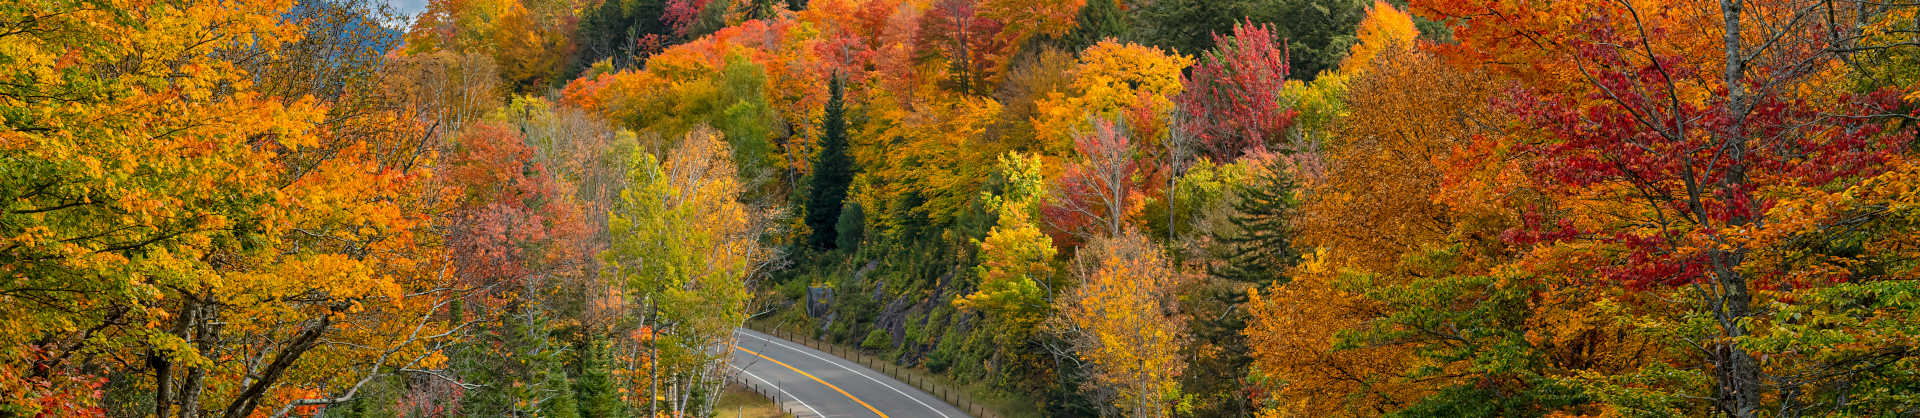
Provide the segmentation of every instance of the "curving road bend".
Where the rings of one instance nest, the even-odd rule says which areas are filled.
[[[965,418],[969,415],[918,389],[854,362],[762,333],[742,328],[735,330],[736,342],[732,363],[738,381],[760,387],[777,394],[782,407],[800,417],[910,417]]]

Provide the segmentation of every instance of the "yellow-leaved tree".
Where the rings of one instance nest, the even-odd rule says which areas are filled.
[[[1065,287],[1053,264],[1057,251],[1052,240],[1044,234],[1032,218],[1044,187],[1038,158],[1017,153],[1010,153],[1000,159],[1002,176],[1006,178],[1006,190],[1000,194],[983,193],[983,202],[996,210],[997,220],[984,239],[978,241],[980,260],[975,269],[979,282],[977,291],[954,301],[959,307],[986,313],[1007,327],[995,335],[1004,344],[1020,344],[1050,313],[1050,303]]]
[[[1428,197],[1439,189],[1441,171],[1429,161],[1463,139],[1465,121],[1451,112],[1430,112],[1425,109],[1461,109],[1460,116],[1484,108],[1485,83],[1438,66],[1439,62],[1417,51],[1403,31],[1366,29],[1399,26],[1412,29],[1404,12],[1377,6],[1361,24],[1363,39],[1337,73],[1352,76],[1345,99],[1351,113],[1333,121],[1332,134],[1322,146],[1327,168],[1321,179],[1308,182],[1294,226],[1305,260],[1289,274],[1292,281],[1257,293],[1248,305],[1253,317],[1246,331],[1257,371],[1278,385],[1269,395],[1274,406],[1267,412],[1285,415],[1378,414],[1432,392],[1430,386],[1397,378],[1415,359],[1405,347],[1368,344],[1346,347],[1338,340],[1341,333],[1359,329],[1383,315],[1381,306],[1346,284],[1365,274],[1384,273],[1375,285],[1392,285],[1404,277],[1390,275],[1405,254],[1445,239],[1452,213]]]
[[[1103,41],[1081,52],[1077,64],[1071,71],[1072,80],[1064,90],[1051,93],[1036,104],[1036,114],[1033,119],[1034,129],[1042,144],[1041,149],[1048,156],[1071,155],[1074,135],[1092,130],[1089,116],[1112,120],[1123,120],[1130,131],[1143,141],[1143,149],[1158,149],[1167,124],[1167,115],[1176,107],[1172,99],[1183,91],[1181,80],[1182,70],[1193,64],[1192,58],[1148,46]]]
[[[1181,394],[1177,380],[1185,368],[1185,360],[1178,353],[1186,338],[1185,320],[1178,307],[1175,290],[1184,282],[1157,245],[1133,228],[1114,236],[1098,239],[1081,248],[1072,269],[1082,283],[1056,301],[1055,308],[1059,313],[1051,325],[1070,342],[1076,357],[1090,376],[1090,394],[1103,403],[1108,412],[1140,417],[1170,417]]]
[[[622,285],[627,311],[640,322],[641,336],[622,343],[634,344],[648,361],[647,370],[626,370],[629,375],[645,374],[644,386],[626,388],[631,405],[645,404],[649,415],[707,414],[712,408],[728,370],[729,350],[715,351],[714,346],[731,347],[733,329],[745,322],[752,274],[769,253],[760,244],[760,236],[768,221],[762,212],[738,201],[742,188],[725,142],[710,127],[696,127],[662,161],[639,150],[628,173],[630,184],[608,216],[612,245],[602,256],[608,274]]]
[[[157,415],[249,415],[345,401],[370,378],[437,367],[433,340],[448,335],[446,324],[432,315],[447,300],[425,231],[431,193],[423,190],[414,163],[430,160],[394,114],[380,107],[345,102],[372,82],[366,34],[345,23],[365,14],[364,4],[292,11],[287,1],[35,1],[0,6],[0,15],[13,16],[0,39],[0,54],[7,57],[0,97],[0,278],[0,399],[0,415],[77,415],[97,413],[106,399],[118,410],[140,410]],[[323,61],[336,71],[320,75],[288,70]],[[309,51],[351,45],[323,58]],[[302,28],[280,17],[289,13],[310,24]]]

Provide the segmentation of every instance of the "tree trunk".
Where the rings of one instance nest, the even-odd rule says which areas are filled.
[[[268,388],[277,383],[287,370],[306,352],[318,344],[318,339],[329,328],[331,318],[324,315],[320,318],[307,321],[275,358],[262,372],[260,378],[244,389],[224,411],[224,416],[228,418],[237,418],[247,416],[258,406],[258,402]]]
[[[191,418],[200,416],[200,409],[199,398],[204,389],[204,383],[206,371],[204,367],[191,367],[181,386],[181,408],[178,415],[182,418]],[[212,353],[212,347],[216,340],[217,327],[213,319],[216,307],[211,304],[199,304],[195,310],[196,322],[193,327],[195,347],[198,352],[204,355]]]
[[[1754,357],[1731,340],[1746,335],[1744,319],[1751,315],[1751,296],[1747,291],[1743,276],[1731,270],[1716,273],[1725,289],[1722,305],[1723,310],[1721,324],[1727,340],[1720,343],[1716,370],[1723,409],[1731,416],[1745,418],[1757,416],[1761,407],[1759,367]]]
[[[154,368],[156,377],[155,386],[154,404],[156,417],[167,417],[175,400],[172,390],[174,382],[172,366],[172,361],[166,356],[170,354],[153,351],[149,354],[149,365]],[[198,309],[198,305],[190,299],[183,298],[180,313],[170,330],[170,334],[185,339],[190,327],[194,322],[194,316]]]
[[[1710,250],[1708,255],[1714,266],[1714,277],[1721,289],[1720,299],[1714,305],[1725,339],[1718,343],[1715,362],[1722,410],[1731,416],[1744,418],[1757,416],[1761,406],[1759,366],[1754,358],[1732,340],[1745,335],[1745,319],[1752,315],[1751,300],[1745,277],[1734,269],[1744,260],[1744,249],[1736,248],[1732,250]],[[1742,44],[1742,17],[1745,0],[1720,0],[1724,29],[1723,38],[1725,58],[1724,81],[1728,94],[1726,109],[1730,121],[1722,135],[1721,141],[1727,145],[1727,156],[1731,167],[1718,188],[1730,197],[1747,198],[1736,191],[1746,184],[1745,165],[1747,141],[1744,123],[1750,99],[1747,91],[1745,54]],[[1753,221],[1746,219],[1730,219],[1727,226],[1747,226]],[[1707,213],[1698,214],[1704,220]]]
[[[648,346],[649,351],[648,358],[650,368],[649,372],[650,394],[648,401],[650,418],[658,416],[659,387],[659,362],[657,345],[658,329],[656,324],[651,324],[648,331],[649,335]],[[649,316],[657,318],[657,312],[649,299]]]

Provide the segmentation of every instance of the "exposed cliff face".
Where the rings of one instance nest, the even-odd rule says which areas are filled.
[[[905,364],[921,364],[947,334],[949,320],[965,322],[967,315],[960,315],[951,308],[952,298],[965,292],[955,291],[957,267],[929,280],[912,280],[895,283],[882,279],[883,275],[875,273],[884,266],[877,260],[870,260],[860,266],[844,284],[852,287],[811,286],[806,291],[805,314],[817,322],[817,328],[839,342],[851,345],[861,345],[867,336],[876,331],[885,332],[890,343],[887,349],[896,361]]]

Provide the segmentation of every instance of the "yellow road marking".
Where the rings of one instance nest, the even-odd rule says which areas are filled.
[[[782,366],[822,384],[854,401],[864,407],[883,418],[887,418],[888,416],[869,404],[845,391],[838,387],[808,373],[778,360],[768,357],[757,352],[736,346],[736,349],[756,356]]]

